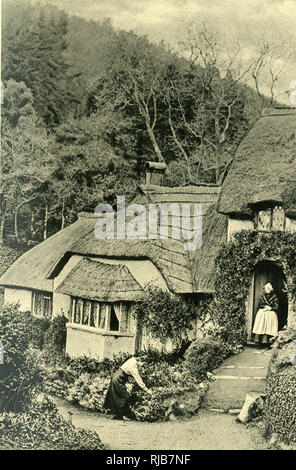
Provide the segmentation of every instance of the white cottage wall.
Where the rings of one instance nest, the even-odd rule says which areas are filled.
[[[289,232],[296,232],[296,220],[294,219],[292,219],[288,217],[286,217],[286,231]]]
[[[19,309],[24,312],[27,311],[31,311],[32,305],[32,291],[28,289],[15,288],[11,288],[5,287],[4,294],[4,302],[7,303],[19,303]]]
[[[243,230],[252,230],[254,229],[254,225],[252,220],[242,219],[234,219],[230,217],[229,216],[228,221],[227,242],[230,242],[234,234],[239,232]]]

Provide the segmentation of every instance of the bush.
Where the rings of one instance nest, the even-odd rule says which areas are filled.
[[[44,381],[44,391],[63,398],[72,403],[88,409],[105,413],[107,411],[102,407],[112,374],[131,356],[125,354],[121,354],[114,357],[113,361],[106,359],[100,362],[94,359],[85,357],[69,360],[64,367],[56,367],[48,370]],[[184,367],[184,361],[178,359],[175,364],[169,363],[171,356],[148,352],[145,356],[144,366],[141,370],[141,375],[147,386],[153,390],[153,396],[148,395],[140,389],[136,383],[127,384],[130,394],[130,404],[139,420],[152,421],[167,419],[166,413],[171,399],[186,392],[193,392],[196,396],[198,382]]]
[[[154,338],[158,338],[162,343],[164,348],[169,338],[170,339],[175,350],[182,348],[184,343],[188,342],[188,334],[193,328],[193,320],[196,320],[199,312],[197,305],[192,301],[185,301],[182,297],[163,290],[159,288],[150,286],[146,291],[147,295],[143,301],[138,303],[134,306],[133,313],[139,323],[147,326],[147,332],[152,334]],[[204,313],[204,308],[200,310]]]
[[[37,366],[27,354],[31,338],[31,317],[30,313],[19,312],[17,305],[12,305],[4,304],[0,309],[0,338],[4,347],[4,364],[0,366],[0,410],[15,411],[19,411],[23,409],[30,400],[36,385],[40,382],[41,378]]]
[[[279,337],[275,345],[275,350],[272,357],[267,377],[266,392],[267,395],[265,405],[263,417],[265,423],[267,437],[275,433],[279,439],[286,444],[296,444],[296,373],[295,356],[295,344],[292,344],[296,337],[296,332],[290,329],[286,332],[282,332]]]
[[[228,354],[227,348],[225,348],[225,345],[220,341],[207,338],[203,338],[195,341],[191,344],[185,354],[185,365],[188,370],[192,376],[199,380],[201,380],[206,377],[206,373],[213,370],[220,365]]]
[[[36,317],[32,316],[31,320],[32,326],[31,332],[31,336],[30,340],[32,344],[35,348],[42,349],[44,348],[45,342],[46,333],[50,327],[51,323],[49,319],[48,318],[44,318]]]
[[[66,337],[67,331],[66,327],[67,319],[65,316],[60,315],[53,318],[50,323],[49,327],[45,333],[45,337],[44,341],[46,349],[53,355],[59,355],[65,353],[66,343]]]
[[[96,432],[78,429],[61,417],[58,413],[55,405],[49,402],[45,405],[33,402],[25,412],[15,414],[6,412],[0,415],[0,448],[8,450],[22,450],[96,450],[103,449],[104,447]]]

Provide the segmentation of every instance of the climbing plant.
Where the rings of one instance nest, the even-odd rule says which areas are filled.
[[[268,232],[242,231],[234,235],[233,239],[221,249],[216,260],[215,296],[209,308],[210,313],[213,319],[220,327],[222,339],[233,345],[246,343],[246,302],[255,266],[262,260],[272,261],[281,266],[286,277],[287,283],[286,288],[289,302],[294,304],[296,296],[296,234],[279,232]]]
[[[196,302],[191,299],[184,299],[184,297],[163,290],[154,286],[147,287],[147,295],[145,300],[136,304],[134,308],[133,313],[139,324],[146,327],[148,333],[151,333],[154,338],[158,338],[164,345],[169,338],[175,347],[177,350],[184,342],[188,341],[188,332],[193,329],[193,321],[206,315],[208,306],[210,302],[207,296]]]

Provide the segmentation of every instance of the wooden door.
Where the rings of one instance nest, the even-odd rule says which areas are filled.
[[[279,302],[278,318],[279,322],[279,329],[280,331],[287,322],[287,317],[288,307],[287,296],[284,290],[284,284],[285,280],[283,272],[281,268],[274,263],[265,261],[258,264],[255,269],[254,276],[253,310],[253,319],[252,324],[254,323],[255,317],[258,310],[258,306],[259,300],[263,292],[263,288],[266,283],[271,283],[273,287],[274,291],[278,298]]]

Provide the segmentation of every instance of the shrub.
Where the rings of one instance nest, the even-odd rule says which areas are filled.
[[[227,354],[227,350],[222,342],[212,339],[204,338],[195,341],[191,344],[185,354],[185,365],[192,376],[197,379],[201,380],[205,377],[207,372],[211,371],[220,365]]]
[[[45,405],[33,402],[25,412],[15,414],[6,412],[0,415],[0,449],[16,450],[98,450],[104,447],[99,437],[96,432],[77,429],[58,414],[55,405],[49,402]]]
[[[51,320],[50,325],[45,334],[45,341],[44,339],[46,349],[48,349],[51,354],[55,355],[59,355],[65,353],[66,343],[66,337],[67,331],[66,327],[67,319],[65,316],[60,315],[55,317]]]
[[[147,294],[144,301],[135,304],[133,312],[139,323],[147,326],[147,332],[151,334],[162,342],[164,347],[169,338],[172,342],[174,349],[179,350],[188,340],[188,334],[193,328],[193,322],[197,317],[199,313],[198,306],[192,301],[185,301],[182,297],[156,287],[151,286],[146,289]],[[204,315],[205,311],[204,306],[200,310]]]
[[[48,318],[44,318],[36,317],[32,316],[31,321],[32,326],[31,331],[31,336],[30,340],[33,346],[39,349],[43,349],[43,348],[45,344],[45,339],[46,333],[50,327],[51,323],[49,319]]]
[[[296,368],[294,359],[295,349],[293,342],[296,337],[296,332],[290,329],[280,334],[275,345],[275,350],[272,357],[267,377],[266,393],[267,394],[263,418],[265,423],[267,435],[276,434],[281,441],[287,444],[296,444]]]
[[[41,378],[36,364],[30,358],[27,353],[31,338],[31,316],[29,313],[19,312],[17,305],[12,305],[4,304],[0,309],[0,338],[4,347],[4,364],[0,366],[0,409],[18,411],[22,410],[30,400],[35,387],[40,382]]]

